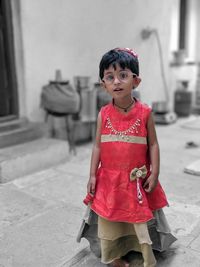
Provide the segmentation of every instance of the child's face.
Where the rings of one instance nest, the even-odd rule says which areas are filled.
[[[136,74],[132,73],[130,69],[124,68],[126,69],[122,69],[119,65],[116,65],[116,69],[112,66],[111,65],[108,69],[104,70],[104,76],[102,80],[103,82],[103,86],[107,91],[114,99],[117,98],[123,98],[127,96],[131,96],[132,89],[137,87],[140,83],[140,79]]]

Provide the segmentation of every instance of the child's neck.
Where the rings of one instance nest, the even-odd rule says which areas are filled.
[[[133,100],[133,99],[132,95],[127,95],[129,96],[126,96],[122,98],[116,98],[114,99],[114,103],[121,106],[126,106],[130,104]]]
[[[118,101],[115,99],[113,99],[113,104],[118,110],[126,113],[127,112],[130,110],[135,102],[134,98],[130,97],[132,98],[130,98],[125,101],[126,100],[122,101]]]

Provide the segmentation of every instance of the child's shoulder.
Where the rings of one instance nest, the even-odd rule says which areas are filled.
[[[111,107],[112,107],[112,103],[109,103],[101,107],[100,111],[101,113],[105,113],[109,111],[110,111]]]
[[[151,112],[152,110],[151,106],[145,103],[140,101],[141,100],[137,100],[138,104],[138,106],[142,109],[147,112]]]
[[[147,104],[140,101],[138,101],[138,111],[141,117],[142,118],[146,121],[148,120],[150,115],[152,111],[151,105],[150,107],[148,104]]]

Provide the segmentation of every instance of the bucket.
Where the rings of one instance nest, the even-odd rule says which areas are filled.
[[[90,78],[89,76],[75,76],[74,79],[74,84],[76,89],[79,90],[83,89],[87,89],[89,88]]]

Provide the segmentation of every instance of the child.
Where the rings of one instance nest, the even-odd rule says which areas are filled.
[[[130,266],[128,262],[124,260],[124,256],[131,250],[141,251],[144,261],[144,267],[151,267],[156,266],[156,261],[152,249],[152,241],[149,234],[147,223],[155,216],[155,212],[168,205],[165,194],[158,180],[159,172],[159,147],[156,135],[155,127],[150,108],[132,96],[132,89],[137,88],[140,83],[138,58],[132,49],[125,48],[116,48],[108,52],[102,57],[99,68],[99,73],[102,85],[106,91],[110,94],[113,99],[111,103],[101,108],[97,121],[97,127],[96,140],[93,148],[91,160],[90,176],[87,187],[88,196],[84,203],[90,202],[91,208],[98,216],[98,235],[100,239],[101,253],[101,260],[103,263],[118,267],[122,266],[126,267]]]

